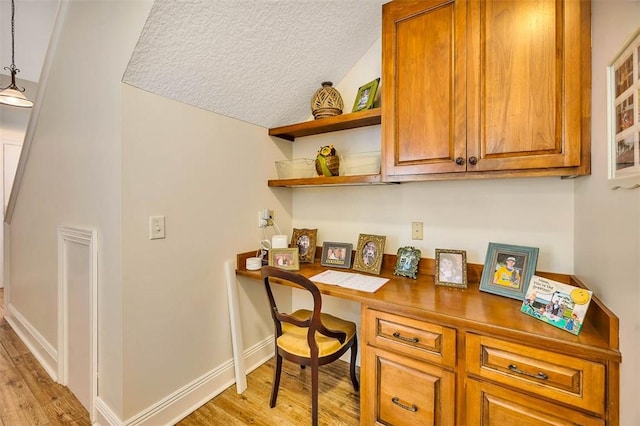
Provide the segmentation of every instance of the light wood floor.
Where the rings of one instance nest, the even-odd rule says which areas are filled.
[[[90,425],[88,413],[68,389],[52,381],[48,375],[11,328],[4,318],[4,290],[0,288],[0,425],[7,426],[58,425]]]
[[[0,426],[67,425],[90,425],[88,413],[68,389],[52,381],[4,319],[4,292],[0,288]],[[269,401],[273,376],[273,359],[247,375],[248,388],[242,395],[238,395],[234,384],[177,424],[181,426],[230,426],[259,425],[296,426],[310,424],[310,377],[308,369],[302,370],[297,365],[284,361],[277,407],[269,408]],[[355,426],[359,424],[359,394],[354,392],[349,377],[349,363],[338,361],[330,365],[321,367],[320,373],[319,420],[320,425]]]
[[[269,403],[273,374],[273,358],[249,374],[247,378],[248,386],[243,394],[237,395],[235,385],[229,388],[180,422],[177,426],[220,425],[237,426],[246,425],[291,426],[310,425],[311,414],[310,409],[311,381],[309,369],[301,370],[299,366],[283,360],[283,368],[277,402],[273,409],[269,407]],[[359,394],[355,393],[349,377],[349,364],[339,360],[331,364],[320,367],[319,406],[319,425],[354,426],[359,424]]]

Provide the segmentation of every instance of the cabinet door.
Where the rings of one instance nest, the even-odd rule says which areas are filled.
[[[482,171],[582,167],[576,174],[589,172],[590,66],[590,2],[571,0],[562,1],[552,0],[521,1],[516,0],[469,1],[469,28],[467,142],[468,171]]]
[[[453,426],[455,418],[455,376],[453,372],[417,360],[369,346],[365,346],[363,361],[364,365],[363,388],[361,410],[361,425],[398,425],[409,426],[446,425]]]
[[[466,395],[467,419],[466,426],[493,426],[516,425],[539,426],[602,426],[606,423],[601,419],[589,416],[576,411],[539,399],[530,397],[515,391],[488,383],[469,379],[466,385]]]
[[[382,55],[383,67],[382,88],[383,92],[382,119],[384,174],[389,176],[465,171],[466,121],[466,21],[465,14],[466,0],[449,1],[437,0],[391,2],[383,5]]]

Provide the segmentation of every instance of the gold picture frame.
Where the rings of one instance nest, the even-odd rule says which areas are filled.
[[[293,231],[291,241],[289,245],[290,248],[298,248],[299,256],[299,262],[304,263],[313,263],[314,261],[316,249],[317,229],[298,229],[294,228]]]
[[[434,283],[437,285],[460,288],[467,288],[467,269],[466,250],[435,249],[435,266]]]
[[[360,234],[359,236],[356,253],[354,260],[353,269],[367,273],[379,275],[381,270],[384,251],[384,247],[386,240],[386,236],[364,234]]]
[[[291,270],[295,271],[299,270],[299,263],[298,248],[280,248],[274,249],[272,248],[269,252],[269,266],[272,266],[287,270]]]

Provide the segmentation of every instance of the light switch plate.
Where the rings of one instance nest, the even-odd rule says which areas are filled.
[[[412,236],[412,240],[422,240],[423,238],[423,222],[412,222],[412,230],[411,232]]]
[[[153,240],[154,239],[165,239],[165,216],[149,216],[149,239]]]

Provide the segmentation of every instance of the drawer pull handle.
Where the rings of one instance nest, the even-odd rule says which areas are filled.
[[[543,380],[548,380],[549,378],[545,373],[541,372],[539,372],[535,375],[522,370],[518,369],[517,365],[511,364],[508,366],[509,370],[519,374],[528,376]]]
[[[401,336],[402,335],[398,332],[394,332],[392,336],[400,340],[412,343],[419,343],[419,339],[417,337],[413,337],[409,338]]]
[[[391,401],[396,405],[408,411],[415,412],[419,411],[418,410],[418,408],[416,405],[412,404],[411,406],[407,406],[407,405],[401,403],[398,397],[393,397]]]

